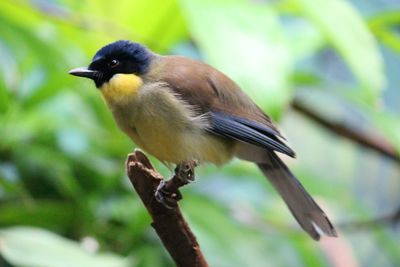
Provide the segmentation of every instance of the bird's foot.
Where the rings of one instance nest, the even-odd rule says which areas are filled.
[[[173,177],[167,181],[161,181],[156,190],[155,195],[156,200],[167,208],[172,209],[176,207],[178,201],[182,199],[182,195],[179,191],[179,188],[195,180],[195,174],[194,170],[198,163],[195,159],[190,161],[185,161],[178,165],[175,169],[175,173]]]
[[[182,183],[187,184],[194,181],[195,179],[195,167],[199,166],[198,165],[198,161],[196,160],[189,160],[184,162],[183,162],[176,167],[175,170],[175,177],[177,177]]]
[[[156,190],[155,195],[156,200],[160,203],[165,207],[169,209],[173,209],[177,206],[177,202],[182,199],[182,196],[178,189],[174,190],[176,191],[171,192],[169,184],[168,184],[173,178],[171,180],[165,181],[166,180],[161,181]]]

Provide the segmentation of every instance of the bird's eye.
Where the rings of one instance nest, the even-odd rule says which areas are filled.
[[[110,61],[109,64],[110,67],[113,68],[119,65],[119,61],[115,59],[114,59]]]

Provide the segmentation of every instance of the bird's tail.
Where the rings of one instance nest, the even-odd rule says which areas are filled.
[[[258,166],[267,177],[282,197],[291,212],[303,229],[315,240],[319,240],[320,236],[318,228],[325,234],[329,236],[337,236],[336,230],[326,215],[287,167],[275,153],[272,152],[268,153],[269,159],[268,163],[257,163]]]

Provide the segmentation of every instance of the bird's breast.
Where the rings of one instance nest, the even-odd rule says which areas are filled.
[[[233,145],[218,137],[211,135],[206,131],[207,123],[207,119],[191,110],[190,106],[183,102],[170,90],[166,84],[158,83],[151,84],[144,84],[137,93],[136,98],[131,98],[129,103],[115,105],[111,105],[114,116],[121,129],[140,147],[160,160],[171,163],[179,163],[185,160],[194,159],[205,162],[211,162],[217,164],[221,164],[229,160],[233,154]]]

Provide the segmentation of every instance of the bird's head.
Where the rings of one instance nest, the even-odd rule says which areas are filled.
[[[125,40],[120,40],[107,45],[101,48],[95,55],[89,67],[84,67],[73,69],[68,73],[72,75],[92,79],[95,83],[97,88],[101,88],[103,84],[109,82],[115,74],[132,74],[140,76],[147,72],[153,55],[147,48],[137,43]]]

